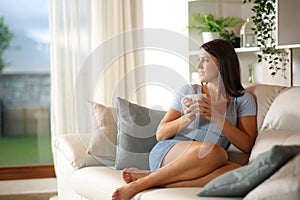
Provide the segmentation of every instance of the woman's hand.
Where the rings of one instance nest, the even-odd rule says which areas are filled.
[[[202,97],[201,100],[198,100],[199,110],[199,114],[204,117],[208,119],[209,120],[211,120],[211,116],[212,110],[211,101],[209,97]]]
[[[185,115],[187,119],[191,122],[196,118],[196,113],[200,112],[199,111],[199,108],[197,103],[190,98],[184,98],[183,101],[183,110]]]
[[[220,120],[224,120],[224,115],[222,115],[226,112],[227,106],[227,100],[224,98],[220,98],[217,100],[213,101],[210,99],[212,99],[208,93],[207,96],[208,97],[202,97],[198,102],[199,107],[199,111],[200,115],[204,117],[209,120],[216,122]]]

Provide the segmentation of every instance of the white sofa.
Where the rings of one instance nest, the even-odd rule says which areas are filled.
[[[60,136],[53,141],[53,151],[56,159],[55,168],[58,185],[58,196],[59,200],[91,199],[100,200],[111,199],[111,195],[114,190],[124,184],[120,175],[120,170],[116,170],[112,167],[105,166],[91,155],[87,153],[86,145],[90,138],[89,134],[66,134]],[[232,146],[228,150],[229,159],[244,165],[247,163],[250,156],[250,160],[258,156],[259,154],[268,150],[276,144],[283,145],[300,145],[300,87],[289,87],[255,84],[251,84],[246,87],[249,92],[253,95],[257,103],[258,113],[257,117],[258,131],[258,137],[250,155],[247,155],[242,153]],[[196,194],[201,188],[196,187],[192,188],[162,188],[150,189],[141,193],[136,195],[134,199],[144,200],[163,199],[188,200],[215,199],[235,199],[231,198],[198,197]]]

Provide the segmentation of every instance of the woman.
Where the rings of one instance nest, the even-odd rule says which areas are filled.
[[[117,189],[112,196],[112,200],[126,200],[131,199],[137,193],[152,187],[202,187],[212,179],[224,173],[241,166],[228,160],[226,149],[232,144],[245,153],[250,153],[257,134],[256,121],[256,106],[254,100],[250,94],[246,92],[241,84],[240,77],[240,68],[238,58],[232,45],[222,39],[217,39],[204,44],[200,47],[198,69],[201,82],[205,82],[206,86],[188,85],[184,86],[177,95],[168,111],[158,127],[156,135],[159,142],[155,145],[151,152],[149,157],[151,173],[144,172],[137,169],[124,169],[122,173],[122,177],[127,184]],[[189,98],[183,97],[193,91],[196,93],[204,93],[207,95],[196,102]]]

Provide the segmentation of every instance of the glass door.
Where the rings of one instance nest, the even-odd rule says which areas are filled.
[[[48,19],[48,2],[37,0],[22,0],[17,3],[10,1],[1,1],[0,6],[1,34],[6,33],[6,37],[12,34],[11,40],[1,37],[0,46],[8,43],[8,48],[0,51],[4,67],[0,72],[0,176],[3,179],[7,178],[7,174],[19,174],[18,177],[35,177],[37,173],[39,178],[48,171],[54,176],[52,152],[51,152],[50,117],[50,53]]]

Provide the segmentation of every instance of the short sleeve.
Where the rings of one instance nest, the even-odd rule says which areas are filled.
[[[257,114],[256,104],[254,99],[252,95],[247,92],[245,92],[243,96],[237,98],[238,100],[237,116],[239,117],[244,116],[253,116]]]
[[[195,92],[192,85],[188,84],[183,86],[182,86],[175,96],[174,97],[174,98],[170,106],[170,108],[172,108],[179,111],[179,112],[183,113],[182,102],[181,102],[184,96],[190,94],[194,94]]]

